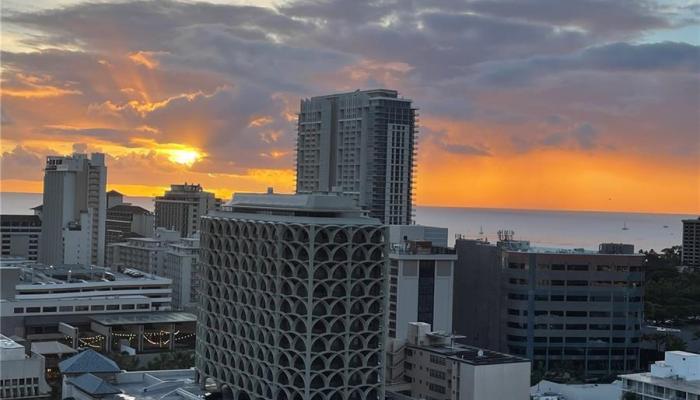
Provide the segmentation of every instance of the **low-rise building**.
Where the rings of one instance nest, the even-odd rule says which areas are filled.
[[[179,232],[162,228],[157,228],[152,237],[136,237],[130,238],[124,242],[109,244],[107,252],[107,266],[119,268],[131,268],[139,270],[143,272],[154,274],[159,274],[163,264],[163,257],[169,243],[173,243],[180,240],[180,236]]]
[[[0,279],[2,286],[0,297],[0,329],[3,334],[20,336],[30,340],[57,340],[66,337],[58,331],[59,322],[86,328],[80,332],[89,331],[90,317],[99,314],[128,313],[167,310],[171,309],[171,280],[129,269],[119,271],[98,267],[86,267],[82,265],[58,265],[50,266],[29,262],[24,264],[14,263],[12,267],[0,266]]]
[[[1,252],[2,257],[11,256],[23,257],[35,261],[38,259],[39,249],[39,242],[41,234],[41,219],[35,215],[0,215],[0,230]]]
[[[405,384],[386,388],[416,399],[432,399],[471,400],[494,399],[523,400],[529,399],[530,379],[530,360],[510,355],[458,344],[453,341],[457,339],[448,333],[440,332],[431,332],[430,324],[415,322],[409,324],[408,337],[404,350],[405,358],[402,365]]]
[[[700,354],[691,353],[682,351],[666,351],[664,361],[657,361],[651,365],[649,372],[621,375],[622,381],[622,390],[624,399],[630,398],[640,400],[700,400]]]
[[[0,335],[0,399],[38,399],[47,398],[50,394],[50,388],[46,381],[44,376],[45,370],[45,360],[43,356],[25,348],[26,347],[3,335]]]

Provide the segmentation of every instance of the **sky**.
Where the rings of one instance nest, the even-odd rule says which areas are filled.
[[[235,191],[294,191],[296,116],[301,98],[357,89],[390,88],[411,99],[420,110],[416,187],[416,204],[461,207],[700,213],[700,3],[696,1],[562,0],[328,0],[208,2],[162,0],[144,1],[7,0],[2,2],[0,189],[4,192],[41,192],[45,155],[100,151],[108,153],[108,187],[133,196],[158,195],[172,183],[195,182],[227,199]]]

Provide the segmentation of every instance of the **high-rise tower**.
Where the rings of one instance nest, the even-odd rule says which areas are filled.
[[[45,168],[40,256],[40,261],[46,264],[93,264],[104,265],[106,205],[106,169],[103,153],[93,153],[89,159],[86,154],[76,154],[69,156],[48,156]]]
[[[355,205],[351,199],[334,195],[313,195],[237,194],[224,211],[215,211],[202,218],[200,311],[197,334],[197,366],[200,382],[212,377],[222,389],[224,396],[261,400],[266,399],[372,400],[384,398],[383,379],[384,344],[386,331],[387,253],[386,228]]]
[[[410,224],[412,219],[413,175],[417,111],[411,100],[398,97],[397,91],[382,89],[369,90],[313,97],[301,101],[298,123],[297,156],[297,193],[306,193],[339,191],[356,199],[359,205],[369,211],[371,216],[386,224]]]

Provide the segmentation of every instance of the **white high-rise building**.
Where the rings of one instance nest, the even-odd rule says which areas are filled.
[[[224,211],[211,213],[203,218],[201,242],[201,269],[200,313],[198,321],[196,366],[201,384],[212,378],[221,389],[225,398],[265,400],[269,399],[370,400],[384,399],[383,366],[386,329],[387,255],[386,228],[355,205],[352,199],[335,195],[309,195],[237,194]]]
[[[103,153],[93,153],[90,158],[85,154],[76,153],[71,156],[48,156],[45,168],[40,257],[40,261],[46,264],[87,264],[104,265],[106,206],[106,179],[107,171]]]
[[[340,191],[356,199],[361,207],[370,211],[369,215],[386,224],[410,224],[412,219],[413,177],[417,111],[410,99],[400,98],[395,90],[377,89],[313,97],[301,101],[298,123],[297,156],[297,193],[306,193]]]

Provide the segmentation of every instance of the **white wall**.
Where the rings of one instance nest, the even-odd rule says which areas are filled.
[[[521,363],[513,363],[489,365],[481,365],[477,366],[464,363],[460,364],[460,400],[528,400],[530,397],[530,362],[523,362]]]

